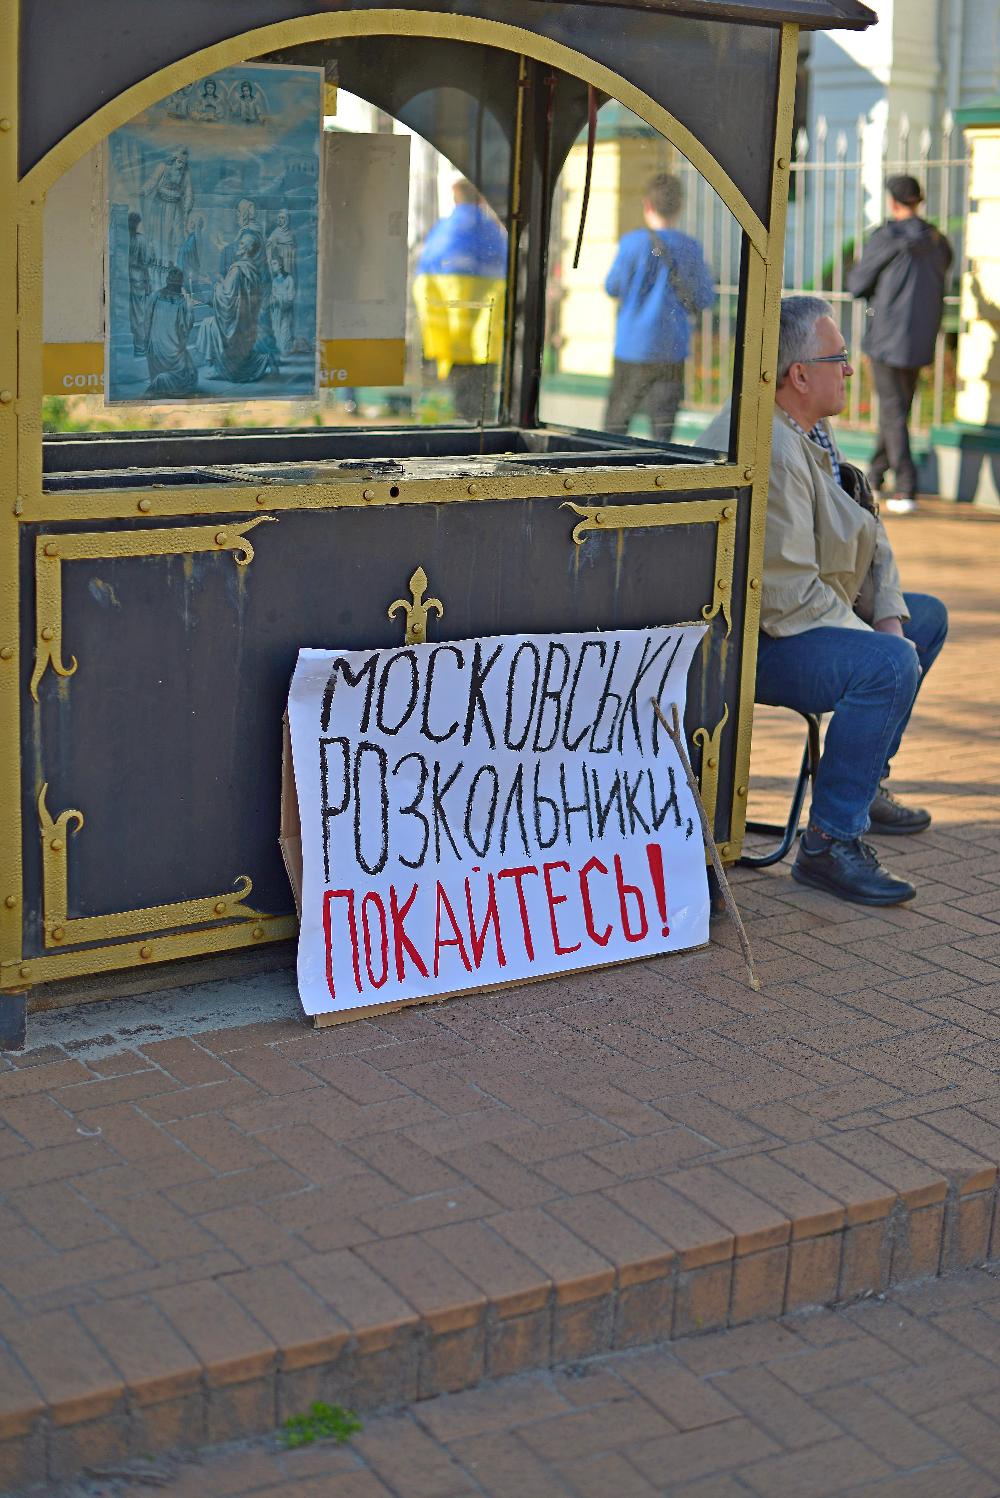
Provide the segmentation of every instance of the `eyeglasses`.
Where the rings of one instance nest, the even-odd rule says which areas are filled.
[[[845,367],[851,363],[850,355],[846,349],[836,354],[797,361],[806,364],[838,363]]]

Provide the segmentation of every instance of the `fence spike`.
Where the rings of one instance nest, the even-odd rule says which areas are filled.
[[[828,123],[825,115],[819,115],[816,122],[816,133],[818,141],[822,142],[826,140],[828,132]]]
[[[920,134],[919,149],[921,160],[926,161],[930,156],[932,140],[932,135],[929,127],[924,127]]]
[[[842,130],[837,133],[835,144],[836,157],[841,160],[846,160],[848,149],[848,139],[846,131]]]
[[[797,157],[801,159],[807,154],[809,145],[809,139],[807,131],[804,127],[800,127],[796,135],[795,144],[795,152]]]

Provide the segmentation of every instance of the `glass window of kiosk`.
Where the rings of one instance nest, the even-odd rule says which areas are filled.
[[[470,57],[464,86],[439,81],[393,100],[397,115],[383,108],[368,65],[355,67],[376,101],[321,77],[323,120],[311,152],[284,146],[278,126],[279,70],[247,64],[242,106],[264,118],[234,124],[230,69],[160,103],[153,128],[143,129],[143,115],[78,161],[48,192],[44,226],[44,430],[46,434],[259,428],[489,425],[498,419],[507,294],[510,143],[505,125],[476,94],[482,54],[493,56],[515,102],[517,57],[483,48],[437,42],[438,53],[457,49]],[[393,75],[393,56],[405,44],[381,39],[381,77]]]
[[[84,466],[97,470],[167,463],[180,482],[181,435],[242,428],[260,435],[330,429],[325,455],[439,456],[571,449],[656,446],[679,462],[715,460],[732,449],[725,413],[738,363],[744,236],[714,187],[670,142],[613,98],[600,95],[587,215],[580,229],[588,172],[587,85],[570,74],[544,70],[554,90],[550,113],[523,104],[526,152],[520,180],[514,168],[527,63],[512,52],[457,40],[376,36],[310,43],[208,75],[155,102],[75,163],[48,191],[44,212],[43,417],[46,484],[73,488]],[[513,255],[510,206],[517,179],[527,184],[533,162],[536,187],[524,189],[519,254]],[[199,462],[237,462],[234,449],[200,444]],[[124,455],[99,436],[157,436]],[[282,461],[257,443],[258,460]],[[547,226],[538,205],[551,192]]]
[[[598,111],[586,215],[581,236],[580,225],[587,180],[588,130],[582,130],[569,151],[555,189],[547,281],[545,350],[539,411],[542,420],[665,445],[728,453],[730,445],[727,418],[737,364],[743,235],[735,218],[707,179],[667,140],[618,101],[609,98]]]

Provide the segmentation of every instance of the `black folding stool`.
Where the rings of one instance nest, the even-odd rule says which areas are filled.
[[[772,850],[756,854],[742,854],[737,863],[744,867],[764,868],[781,861],[789,852],[799,834],[799,822],[808,787],[815,775],[820,757],[820,714],[800,713],[806,724],[806,739],[800,768],[794,788],[787,821],[781,824],[747,820],[746,832],[777,837],[781,840]]]

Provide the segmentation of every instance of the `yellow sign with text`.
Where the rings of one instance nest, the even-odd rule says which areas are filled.
[[[403,339],[347,339],[321,342],[320,387],[399,386],[405,381],[405,343]],[[45,343],[43,350],[43,392],[47,395],[102,395],[104,390],[104,346],[99,343]]]

